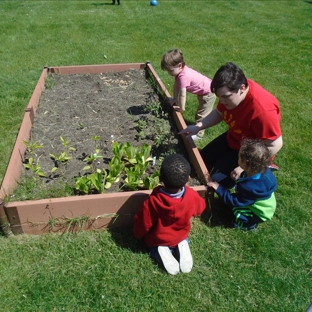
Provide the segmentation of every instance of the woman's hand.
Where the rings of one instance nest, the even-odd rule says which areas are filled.
[[[243,169],[239,166],[237,167],[231,172],[230,176],[235,182],[238,179],[243,171]]]
[[[201,128],[197,125],[190,125],[188,126],[177,134],[182,134],[187,136],[185,137],[187,137],[197,134],[200,129]]]

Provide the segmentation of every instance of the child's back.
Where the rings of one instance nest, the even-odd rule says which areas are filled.
[[[164,185],[156,187],[137,212],[134,219],[134,234],[136,238],[143,238],[145,243],[150,249],[150,256],[157,262],[163,265],[169,274],[177,274],[180,270],[186,273],[191,271],[193,265],[193,261],[188,242],[188,237],[191,227],[191,218],[202,213],[206,206],[205,200],[198,195],[199,194],[186,185],[190,174],[190,165],[183,157],[177,154],[173,154],[166,157],[163,162],[160,171],[160,179]]]

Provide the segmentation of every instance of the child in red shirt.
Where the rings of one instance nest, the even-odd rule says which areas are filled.
[[[164,185],[156,187],[151,194],[145,201],[134,217],[134,236],[137,238],[143,238],[147,246],[150,247],[150,257],[160,264],[162,264],[168,273],[174,275],[180,271],[186,273],[190,272],[193,266],[193,261],[189,246],[188,237],[191,227],[190,219],[194,216],[200,215],[204,210],[206,206],[205,200],[200,197],[198,193],[186,185],[188,181],[190,173],[190,165],[181,155],[173,154],[166,157],[163,162],[160,171],[160,180]]]

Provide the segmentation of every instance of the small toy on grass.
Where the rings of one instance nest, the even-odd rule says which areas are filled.
[[[151,0],[150,3],[151,6],[157,6],[158,5],[158,1],[156,0]]]

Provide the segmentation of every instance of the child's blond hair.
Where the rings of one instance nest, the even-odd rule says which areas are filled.
[[[162,56],[161,65],[162,70],[168,70],[171,68],[176,66],[180,63],[182,63],[182,67],[186,66],[185,65],[185,63],[182,51],[179,49],[174,49],[168,51]]]

